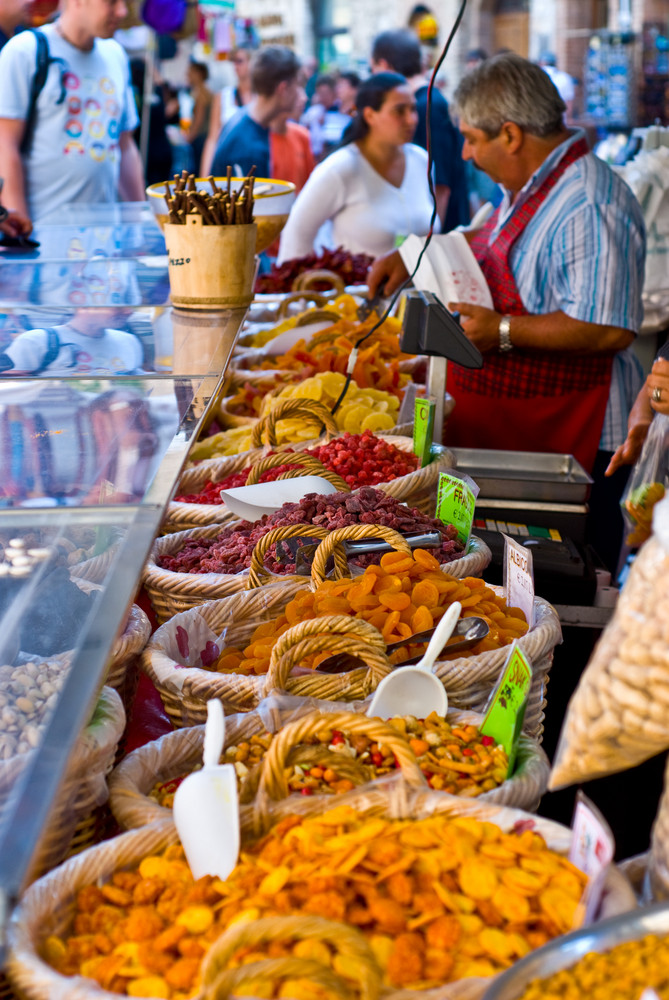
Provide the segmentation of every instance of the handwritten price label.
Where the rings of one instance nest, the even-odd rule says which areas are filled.
[[[520,608],[523,612],[531,629],[534,623],[534,599],[535,593],[533,571],[533,559],[531,550],[520,544],[509,536],[504,535],[505,543],[504,576],[505,595],[508,606]]]
[[[480,731],[484,735],[491,736],[496,742],[504,747],[509,759],[508,777],[513,773],[532,677],[532,670],[529,662],[518,646],[514,643],[497,687],[485,715]]]

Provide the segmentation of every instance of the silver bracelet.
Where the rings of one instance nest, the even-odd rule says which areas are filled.
[[[505,314],[500,320],[498,328],[499,340],[498,351],[502,353],[512,350],[513,346],[510,336],[510,331],[511,317]]]

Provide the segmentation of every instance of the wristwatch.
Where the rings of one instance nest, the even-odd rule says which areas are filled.
[[[498,328],[499,340],[498,351],[502,353],[510,351],[513,347],[510,337],[510,331],[511,317],[505,314],[500,320]]]
[[[9,215],[9,211],[4,206],[0,205],[0,223],[4,222],[8,217]]]

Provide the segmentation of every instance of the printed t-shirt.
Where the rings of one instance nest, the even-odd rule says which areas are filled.
[[[29,215],[34,221],[63,206],[75,203],[112,203],[116,201],[120,167],[120,133],[133,130],[139,122],[129,78],[128,60],[121,46],[114,39],[96,39],[91,51],[83,51],[67,43],[52,24],[41,29],[47,38],[52,60],[45,85],[38,98],[36,123],[31,147],[25,161]],[[25,119],[28,110],[30,89],[36,66],[36,40],[32,32],[22,32],[7,43],[0,54],[0,118]]]

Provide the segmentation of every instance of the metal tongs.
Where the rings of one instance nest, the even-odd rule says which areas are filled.
[[[484,619],[472,616],[458,620],[452,633],[452,637],[457,637],[454,642],[449,641],[441,652],[448,655],[454,652],[461,652],[475,645],[487,636],[489,632],[489,625]],[[327,658],[318,664],[317,671],[330,674],[343,673],[361,665],[361,659],[348,653],[340,653]],[[401,641],[387,645],[386,651],[388,655],[403,647],[428,641],[433,635],[437,626],[415,634]],[[397,668],[417,663],[422,659],[423,653],[419,654],[393,665]]]
[[[450,637],[457,637],[454,642],[448,642],[442,650],[442,654],[461,653],[466,649],[470,649],[487,636],[490,627],[484,618],[459,618]],[[318,663],[317,669],[323,674],[341,674],[360,666],[360,658],[347,653],[337,653]],[[420,642],[427,642],[435,634],[436,626],[417,633],[399,642],[392,642],[385,648],[388,656],[404,646],[413,646]],[[422,659],[423,654],[419,653],[395,664],[394,667],[406,667]]]
[[[280,548],[288,550],[288,558],[295,560],[295,575],[310,576],[314,555],[319,543],[311,543],[305,533],[305,537],[283,540],[277,543],[277,555],[279,559],[287,557],[279,552]],[[345,541],[343,545],[347,558],[352,558],[367,553],[388,552],[393,551],[393,546],[381,540],[363,540],[357,541]],[[441,532],[435,531],[406,537],[407,542],[411,548],[431,548],[438,547],[442,541]],[[326,565],[326,574],[330,572],[335,564],[332,557]]]
[[[362,322],[368,319],[372,312],[376,312],[379,317],[382,313],[385,305],[386,298],[385,293],[386,282],[384,281],[379,287],[377,294],[370,299],[365,300],[357,309],[356,314],[358,319]]]

